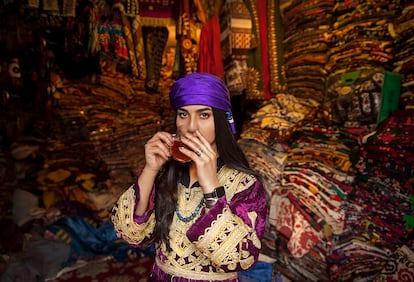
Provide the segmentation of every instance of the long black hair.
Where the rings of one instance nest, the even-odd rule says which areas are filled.
[[[169,250],[170,248],[168,239],[170,227],[177,204],[178,195],[177,194],[177,186],[180,172],[184,170],[189,170],[189,163],[181,163],[171,159],[164,166],[157,177],[156,184],[155,212],[156,222],[153,238],[154,242],[165,242]],[[230,128],[225,111],[212,107],[215,126],[215,139],[219,157],[226,166],[255,176],[259,178],[258,174],[250,168],[248,160],[239,146]]]

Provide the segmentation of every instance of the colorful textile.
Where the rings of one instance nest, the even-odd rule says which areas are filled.
[[[413,138],[414,134],[414,109],[408,109],[404,110],[397,110],[392,113],[389,118],[386,119],[378,125],[377,129],[374,133],[369,135],[365,138],[364,143],[370,144],[374,144],[378,146],[388,146],[401,149],[414,150]]]
[[[52,280],[55,282],[68,282],[75,281],[79,282],[102,281],[107,281],[116,280],[126,282],[148,282],[148,276],[153,264],[153,259],[148,256],[133,258],[127,261],[118,261],[106,258],[90,261],[84,264],[76,265],[74,270],[70,271],[70,269],[63,269],[64,273]]]
[[[283,30],[282,25],[282,20],[279,8],[276,1],[269,1],[267,7],[267,14],[268,20],[267,29],[268,36],[267,40],[269,45],[268,49],[269,54],[268,58],[269,62],[269,90],[273,95],[277,93],[285,92],[287,89],[287,85],[285,68],[283,58],[283,47],[282,32]]]
[[[280,142],[289,140],[293,133],[301,127],[306,120],[313,118],[314,115],[319,106],[318,102],[312,99],[301,99],[289,94],[279,93],[273,98],[268,100],[269,102],[265,103],[252,115],[247,127],[243,133],[245,135],[256,127],[266,130],[269,134],[270,137],[268,142],[272,144],[276,142]]]
[[[286,83],[288,92],[298,97],[315,99],[319,102],[323,102],[327,74],[326,69],[326,64],[329,58],[329,40],[327,40],[331,30],[332,15],[332,11],[335,1],[327,0],[319,1],[283,1],[277,2],[280,8],[281,22],[279,23],[276,17],[276,23],[282,25],[282,35],[283,53],[278,55],[283,57],[283,62],[286,73]]]
[[[199,37],[200,31],[195,19],[193,17],[195,1],[185,0],[181,1],[177,1],[178,7],[176,7],[178,13],[177,18],[176,36],[177,40],[176,65],[174,69],[178,71],[179,76],[181,76],[198,71],[199,43]]]
[[[257,43],[254,38],[252,30],[252,21],[250,13],[243,0],[238,0],[236,1],[225,1],[222,10],[220,14],[221,42],[222,55],[225,69],[225,80],[231,95],[241,95],[246,91],[250,93],[253,91],[257,91],[258,81],[255,83],[250,83],[254,80],[249,78],[248,62],[249,53],[252,49],[257,47]]]
[[[128,0],[126,1],[125,14],[130,17],[135,17],[139,15],[139,5],[138,0]]]
[[[221,21],[221,46],[223,54],[223,59],[225,63],[226,67],[231,60],[244,60],[248,59],[248,54],[249,50],[255,47],[256,43],[254,40],[252,33],[252,22],[251,17],[245,3],[241,0],[235,1],[225,1],[222,11],[220,15]]]
[[[375,276],[372,282],[385,282],[410,281],[414,281],[414,254],[413,250],[409,249],[407,246],[403,245],[395,251],[388,261],[379,275]]]
[[[267,10],[269,1],[265,0],[259,0],[261,1],[256,1],[258,18],[258,33],[260,34],[259,38],[259,42],[261,47],[261,71],[263,82],[264,97],[267,99],[271,98],[270,87],[270,74],[269,67],[268,34],[269,30],[268,29],[268,25],[270,24],[269,20],[267,16],[268,11]]]
[[[126,45],[125,36],[124,31],[123,33],[122,23],[119,12],[114,12],[113,22],[105,22],[97,26],[97,30],[99,35],[99,41],[102,51],[109,53],[115,58],[119,60],[128,60],[128,50]]]
[[[134,43],[132,35],[131,25],[130,20],[125,12],[124,6],[120,3],[118,3],[113,6],[113,8],[117,8],[119,9],[120,17],[122,24],[123,31],[125,35],[125,39],[128,51],[128,55],[131,68],[131,71],[133,76],[137,76],[139,75],[138,70],[136,57],[135,52]]]
[[[328,86],[326,93],[326,99],[324,103],[324,108],[329,115],[328,120],[331,122],[340,126],[351,127],[375,128],[377,124],[389,116],[391,112],[397,109],[400,95],[400,74],[388,72],[381,69],[362,69],[355,71],[349,72],[336,76],[329,77]]]
[[[49,236],[52,238],[58,239],[70,245],[70,252],[66,262],[68,265],[82,256],[88,256],[111,255],[118,260],[126,260],[132,251],[143,254],[147,251],[143,249],[133,248],[130,245],[123,241],[119,240],[114,231],[114,227],[110,222],[106,222],[99,225],[89,219],[79,216],[69,216],[63,218],[51,225],[46,227],[47,232],[50,232]]]
[[[144,41],[142,31],[142,25],[139,16],[135,16],[132,20],[131,29],[134,45],[135,54],[137,67],[138,69],[138,79],[143,80],[145,79],[146,75],[146,69],[145,52]]]
[[[269,223],[277,228],[276,229],[288,239],[287,247],[292,255],[297,258],[302,257],[322,239],[322,233],[313,229],[309,223],[295,207],[288,198],[279,195],[275,193],[272,197],[270,206],[269,217]]]

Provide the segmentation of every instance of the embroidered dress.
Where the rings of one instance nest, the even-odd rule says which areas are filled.
[[[203,203],[203,190],[197,183],[189,188],[182,183],[178,183],[178,204],[173,219],[169,234],[171,251],[168,251],[164,243],[156,245],[156,259],[149,281],[237,281],[237,272],[247,269],[257,261],[261,246],[261,242],[266,224],[267,210],[267,204],[265,191],[261,183],[252,176],[224,166],[219,169],[218,175],[220,184],[225,188],[225,194],[210,210],[206,210]],[[138,185],[132,185],[119,199],[112,218],[118,236],[132,244],[138,246],[146,242],[152,233],[155,225],[155,215],[151,208],[142,216],[134,215],[136,200],[139,190]],[[154,188],[152,194],[150,207],[153,207]]]

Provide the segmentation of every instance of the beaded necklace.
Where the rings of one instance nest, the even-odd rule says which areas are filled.
[[[175,212],[177,216],[181,221],[185,222],[189,222],[195,218],[199,213],[202,207],[204,200],[204,198],[202,198],[200,202],[197,206],[195,210],[191,215],[187,217],[183,217],[179,211],[178,208],[178,206],[176,207]]]

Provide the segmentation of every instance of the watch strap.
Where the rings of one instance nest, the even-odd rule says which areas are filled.
[[[215,188],[213,192],[205,194],[204,195],[205,200],[207,198],[215,198],[217,199],[225,195],[225,190],[223,186],[218,186],[220,187]]]

